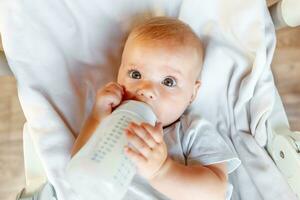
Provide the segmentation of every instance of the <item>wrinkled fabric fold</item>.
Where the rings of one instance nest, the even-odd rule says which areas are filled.
[[[225,0],[195,1],[191,0],[159,1],[117,0],[113,2],[105,0],[96,1],[70,0],[36,1],[1,0],[0,5],[0,29],[7,60],[18,82],[18,93],[22,109],[25,115],[29,132],[34,141],[49,180],[53,185],[60,200],[76,200],[75,196],[65,179],[65,168],[70,159],[70,152],[72,145],[92,107],[96,90],[109,81],[116,80],[123,43],[130,29],[134,23],[147,17],[158,15],[166,15],[176,17],[189,24],[203,41],[206,49],[204,66],[201,78],[202,82],[198,96],[187,113],[191,119],[199,115],[213,123],[231,149],[242,160],[242,165],[230,175],[230,182],[234,186],[232,199],[254,200],[297,200],[264,148],[267,141],[268,131],[272,130],[269,120],[274,106],[276,89],[270,67],[275,45],[275,31],[264,0],[229,1]],[[282,121],[287,122],[283,111]]]

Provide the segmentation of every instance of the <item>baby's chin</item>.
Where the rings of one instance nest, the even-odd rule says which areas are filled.
[[[180,119],[180,117],[179,117],[175,120],[169,121],[165,121],[165,123],[162,119],[163,127],[164,128],[166,128],[179,121]]]

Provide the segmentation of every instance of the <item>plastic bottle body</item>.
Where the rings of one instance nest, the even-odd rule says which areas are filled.
[[[150,107],[143,103],[135,101],[127,101],[116,109],[112,114],[103,120],[89,140],[75,156],[71,160],[67,167],[67,177],[72,188],[82,199],[99,200],[110,200],[112,199],[117,200],[123,198],[132,179],[136,172],[135,166],[127,157],[124,153],[124,146],[128,144],[126,137],[124,133],[124,128],[126,128],[131,121],[138,123],[147,122],[154,125],[156,118]]]

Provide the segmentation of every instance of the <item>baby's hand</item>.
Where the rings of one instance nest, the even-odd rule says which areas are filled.
[[[124,94],[124,89],[122,86],[115,82],[109,82],[109,83],[104,86],[104,87],[97,91],[95,105],[94,103],[93,113],[93,117],[99,120],[104,118],[112,112],[114,108],[118,106],[121,102]]]
[[[162,167],[167,158],[167,148],[165,143],[163,139],[163,132],[161,123],[156,123],[155,127],[154,127],[147,123],[142,123],[140,126],[132,122],[125,130],[126,135],[130,144],[134,147],[133,148],[125,147],[125,153],[135,164],[137,168],[140,175],[149,180],[153,178],[157,175],[159,171]]]

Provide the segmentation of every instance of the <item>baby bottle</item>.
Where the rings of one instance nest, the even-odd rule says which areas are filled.
[[[125,101],[100,123],[96,130],[88,141],[75,155],[70,161],[67,167],[67,178],[72,188],[81,199],[98,200],[118,200],[123,198],[132,179],[136,172],[135,166],[124,153],[124,146],[128,144],[128,142],[124,133],[124,130],[128,125],[132,121],[138,124],[142,122],[146,122],[154,126],[156,119],[156,117],[149,105],[139,101],[129,100],[130,101]]]

